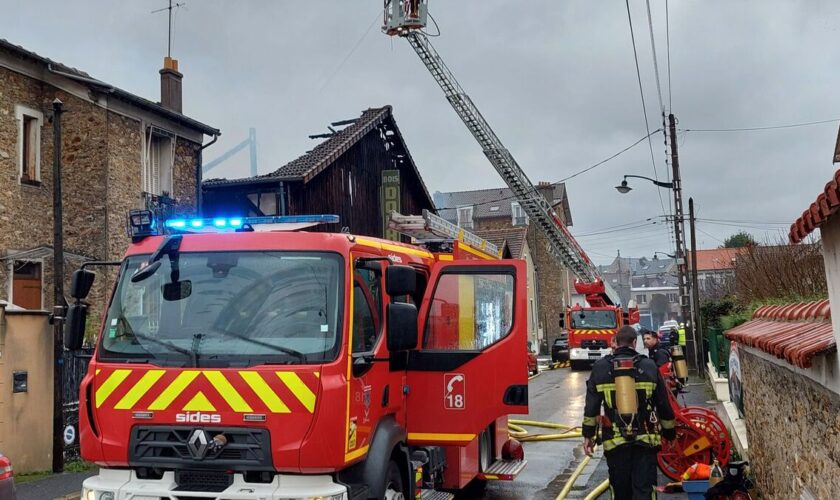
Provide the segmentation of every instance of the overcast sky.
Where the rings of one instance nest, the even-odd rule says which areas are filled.
[[[323,132],[330,122],[358,116],[363,109],[389,104],[430,191],[469,190],[503,185],[406,41],[381,34],[381,0],[250,0],[246,1],[190,0],[176,13],[173,55],[184,74],[184,112],[223,131],[220,141],[204,154],[208,162],[246,138],[249,126],[257,128],[259,173],[272,171],[316,145],[306,135]],[[620,1],[550,0],[515,2],[500,0],[431,0],[430,9],[443,34],[432,41],[470,96],[533,181],[558,181],[629,146],[646,134],[625,3]],[[839,68],[840,2],[773,0],[670,0],[671,92],[668,83],[664,0],[650,0],[664,104],[678,117],[680,129],[718,129],[792,124],[840,118]],[[699,219],[698,246],[711,249],[740,227],[761,238],[778,238],[817,195],[835,171],[831,163],[838,122],[813,126],[749,132],[680,132],[679,143],[685,198],[694,197]],[[159,69],[166,51],[167,14],[149,12],[165,6],[166,0],[0,1],[7,4],[0,19],[0,37],[152,100],[159,100]],[[654,175],[650,151],[645,141],[619,157],[566,183],[574,221],[573,232],[596,262],[607,263],[619,248],[624,256],[651,255],[653,251],[672,251],[668,228],[657,217],[668,211],[670,191],[662,190],[662,205],[653,184],[631,178],[632,192],[621,196],[614,188],[624,174]],[[662,126],[645,2],[630,0],[651,131]],[[241,177],[249,175],[245,151],[210,173],[210,177]],[[664,136],[652,135],[657,176],[666,178]],[[626,223],[620,231],[590,235]],[[632,224],[650,218],[647,226]]]

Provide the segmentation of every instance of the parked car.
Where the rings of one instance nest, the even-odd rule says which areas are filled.
[[[0,453],[0,499],[7,500],[16,500],[15,488],[13,474],[13,468],[9,458]]]
[[[672,343],[672,336],[675,340],[678,338],[676,333],[671,333],[677,331],[678,326],[663,325],[659,329],[657,333],[660,343],[664,346],[670,346]]]
[[[551,357],[553,363],[561,362],[569,360],[569,349],[568,332],[564,331],[554,340],[551,349]]]

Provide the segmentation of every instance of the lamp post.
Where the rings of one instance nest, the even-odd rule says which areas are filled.
[[[697,351],[697,344],[694,332],[695,328],[689,295],[689,285],[684,226],[681,185],[678,164],[672,156],[673,173],[671,182],[664,182],[644,176],[634,175],[625,175],[621,183],[615,187],[619,193],[626,194],[632,190],[627,181],[628,178],[637,178],[647,180],[659,187],[672,190],[675,204],[675,214],[673,214],[674,230],[676,245],[675,255],[668,255],[676,260],[678,268],[678,282],[682,320],[689,325],[689,335],[687,335],[687,347],[689,351],[694,353],[693,359],[689,359],[692,368],[696,369],[698,374],[701,374],[701,367]]]

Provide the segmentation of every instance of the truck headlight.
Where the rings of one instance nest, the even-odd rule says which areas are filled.
[[[109,491],[100,491],[92,489],[83,488],[81,500],[114,500],[115,496],[113,492]]]

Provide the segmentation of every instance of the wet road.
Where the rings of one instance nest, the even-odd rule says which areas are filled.
[[[526,468],[515,481],[509,482],[498,481],[489,483],[485,492],[481,493],[473,492],[460,498],[521,499],[553,500],[562,488],[567,477],[576,466],[583,455],[580,438],[566,440],[523,443],[528,464]],[[529,382],[529,416],[513,416],[511,418],[544,421],[579,426],[582,418],[585,395],[585,383],[590,371],[577,372],[566,369],[546,370]],[[528,428],[529,432],[538,433],[552,432],[547,429]],[[597,464],[592,460],[592,468]]]

